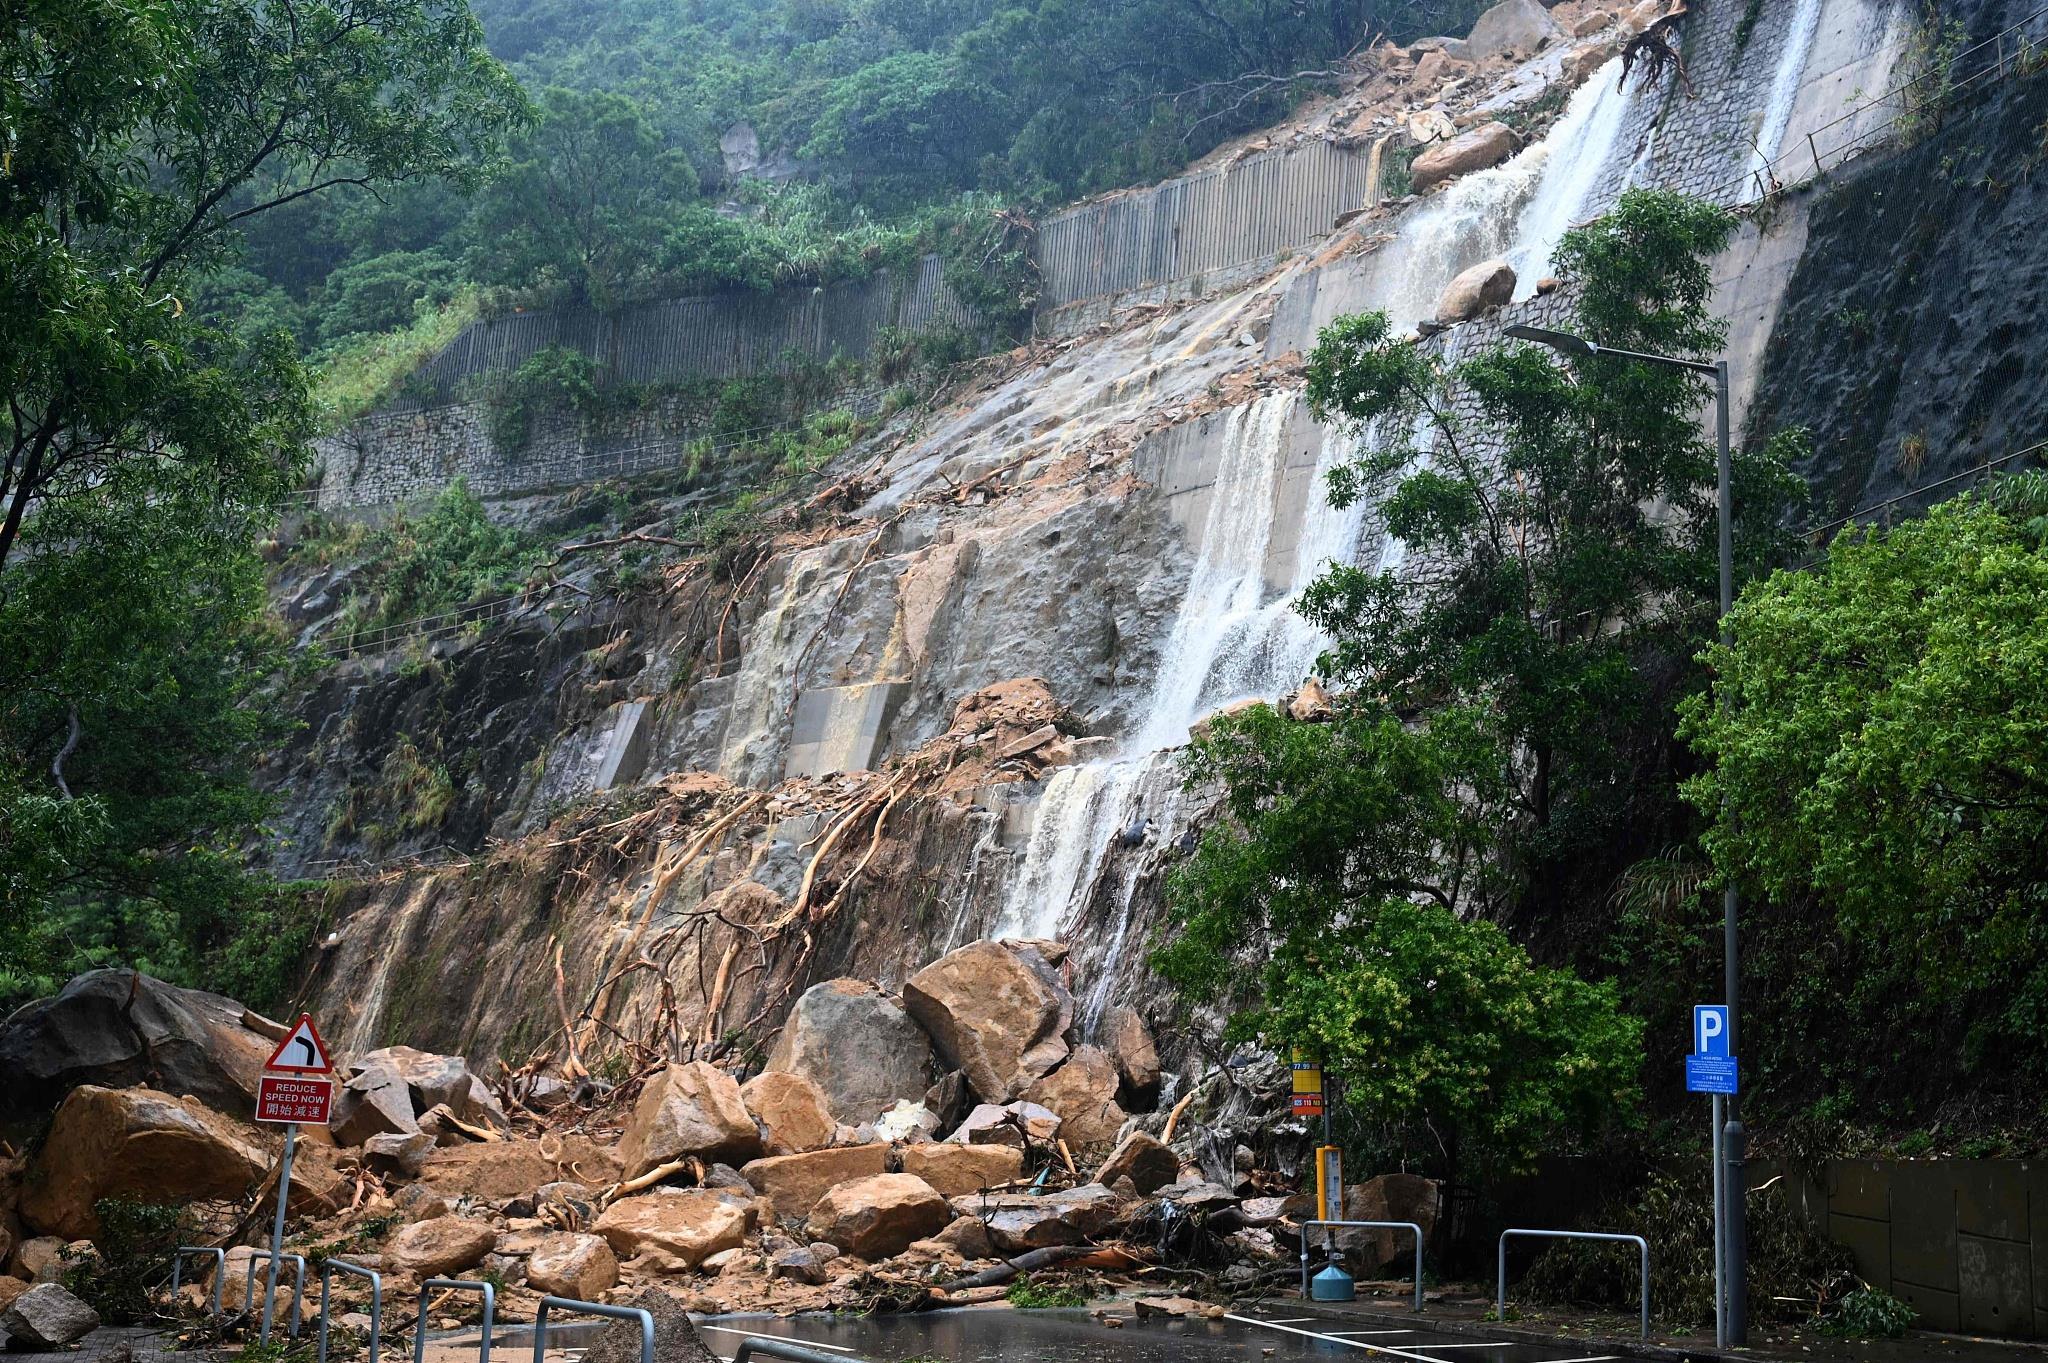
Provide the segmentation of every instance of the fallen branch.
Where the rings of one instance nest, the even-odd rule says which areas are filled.
[[[1195,1096],[1195,1090],[1191,1089],[1175,1105],[1171,1111],[1159,1138],[1162,1144],[1170,1144],[1180,1118]]]
[[[1076,1260],[1099,1253],[1099,1246],[1052,1246],[1029,1251],[994,1267],[942,1284],[935,1290],[950,1294],[974,1288],[1001,1284],[1009,1281],[1021,1273],[1034,1271],[1071,1260]]]

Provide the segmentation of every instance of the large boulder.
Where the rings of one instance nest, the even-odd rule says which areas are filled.
[[[190,1096],[213,1109],[244,1117],[253,1115],[255,1089],[264,1063],[276,1042],[243,1024],[244,1007],[224,996],[176,987],[129,969],[100,969],[74,977],[56,996],[24,1005],[0,1024],[0,1123],[36,1116],[56,1106],[71,1089],[87,1084],[108,1088],[148,1087],[176,1096]]]
[[[1503,0],[1479,15],[1465,41],[1468,53],[1475,61],[1497,56],[1532,55],[1548,43],[1565,36],[1561,27],[1538,0]]]
[[[811,1210],[807,1230],[812,1239],[831,1243],[843,1251],[872,1261],[901,1253],[915,1240],[923,1239],[944,1228],[955,1217],[945,1198],[916,1175],[884,1173],[843,1183],[829,1190]]]
[[[761,1154],[761,1138],[741,1096],[739,1085],[729,1074],[703,1061],[671,1065],[648,1079],[626,1127],[618,1151],[627,1179],[687,1156],[733,1163]]]
[[[579,1233],[565,1233],[549,1236],[527,1255],[525,1269],[527,1284],[545,1293],[586,1301],[600,1301],[603,1293],[616,1285],[619,1275],[618,1263],[610,1246],[601,1236]]]
[[[1519,140],[1513,129],[1499,122],[1488,122],[1468,130],[1447,142],[1436,144],[1416,157],[1411,166],[1412,187],[1417,192],[1424,192],[1453,177],[1497,165],[1519,150]]]
[[[1104,1050],[1086,1045],[1076,1047],[1063,1065],[1024,1089],[1024,1100],[1039,1104],[1061,1117],[1060,1136],[1074,1150],[1105,1148],[1114,1141],[1128,1116],[1116,1100],[1122,1076],[1116,1063]]]
[[[1495,259],[1478,263],[1455,276],[1446,287],[1437,307],[1435,319],[1440,325],[1448,326],[1469,320],[1510,301],[1513,296],[1517,280],[1515,271],[1506,260]]]
[[[1096,1182],[1072,1189],[1044,1195],[1023,1194],[969,1195],[952,1198],[952,1209],[960,1216],[976,1217],[985,1223],[991,1243],[1000,1253],[1011,1254],[1039,1248],[1080,1243],[1102,1231],[1118,1213],[1119,1199],[1112,1190]]]
[[[809,988],[796,1002],[769,1056],[767,1069],[803,1075],[821,1089],[836,1120],[853,1126],[870,1121],[902,1099],[918,1099],[933,1081],[931,1041],[900,1004],[868,983],[853,979],[834,979]]]
[[[526,1137],[437,1148],[424,1157],[420,1177],[422,1183],[450,1201],[465,1196],[496,1202],[522,1195],[534,1195],[536,1190],[566,1180],[597,1187],[618,1181],[621,1176],[615,1148],[571,1132],[545,1141]]]
[[[951,1142],[926,1142],[907,1146],[903,1152],[903,1172],[920,1177],[944,1196],[953,1197],[1007,1184],[1021,1178],[1023,1171],[1023,1151],[1014,1147],[1001,1144],[966,1144]]]
[[[497,1232],[488,1224],[455,1216],[441,1216],[409,1224],[399,1229],[384,1246],[383,1259],[390,1267],[410,1272],[421,1278],[453,1275],[477,1265],[496,1247]]]
[[[928,1032],[942,1058],[965,1073],[970,1088],[986,1102],[1006,1103],[1066,1058],[1068,1048],[1062,1033],[1072,1014],[1072,996],[1037,963],[997,943],[983,940],[956,950],[918,971],[902,988],[905,1008]]]
[[[20,1296],[36,1285],[24,1279],[6,1275],[0,1275],[0,1312],[4,1312]],[[4,1341],[4,1330],[0,1330],[0,1341]]]
[[[1148,1106],[1155,1100],[1162,1080],[1162,1067],[1154,1040],[1142,1017],[1132,1008],[1120,1006],[1109,1011],[1104,1024],[1105,1047],[1115,1060],[1130,1095]]]
[[[1413,1222],[1421,1227],[1425,1243],[1433,1236],[1442,1206],[1441,1185],[1435,1180],[1407,1172],[1381,1175],[1344,1189],[1343,1198],[1347,1218],[1358,1220]],[[1405,1267],[1412,1264],[1413,1237],[1404,1230],[1341,1231],[1344,1246],[1368,1272],[1385,1267]]]
[[[830,1188],[844,1182],[880,1174],[886,1170],[889,1147],[881,1142],[863,1145],[839,1147],[764,1158],[745,1165],[740,1172],[748,1184],[772,1203],[776,1219],[803,1218]]]
[[[748,1214],[716,1191],[684,1189],[622,1199],[606,1208],[591,1229],[606,1240],[618,1257],[644,1257],[656,1271],[672,1272],[695,1268],[709,1255],[743,1244],[748,1227]]]
[[[93,1237],[99,1229],[93,1206],[101,1198],[123,1196],[158,1202],[242,1199],[267,1171],[271,1160],[253,1132],[196,1101],[145,1088],[112,1089],[83,1084],[65,1097],[23,1183],[18,1213],[32,1229],[71,1240]]]
[[[1040,1104],[1022,1100],[1000,1106],[988,1103],[978,1104],[946,1139],[950,1142],[976,1145],[999,1144],[1023,1148],[1029,1143],[1048,1144],[1058,1137],[1062,1123],[1058,1115]]]
[[[52,1283],[34,1286],[19,1295],[0,1315],[0,1332],[4,1332],[12,1348],[33,1350],[63,1348],[83,1338],[99,1327],[100,1317],[91,1307],[60,1285]]]
[[[708,1349],[700,1339],[680,1297],[659,1287],[649,1287],[614,1304],[647,1311],[654,1325],[654,1363],[719,1363],[720,1356]],[[583,1363],[641,1363],[641,1331],[637,1321],[613,1320],[604,1327],[583,1356]]]
[[[464,1057],[425,1052],[408,1046],[391,1046],[367,1053],[358,1063],[364,1067],[387,1066],[406,1087],[414,1116],[443,1105],[459,1119],[471,1125],[505,1128],[508,1124],[503,1108],[481,1079],[472,1074]]]
[[[353,1066],[336,1095],[328,1131],[335,1143],[344,1146],[364,1145],[375,1135],[395,1135],[403,1137],[421,1134],[410,1090],[398,1068],[387,1059],[367,1060]]]
[[[826,1095],[812,1080],[795,1073],[770,1070],[754,1077],[741,1087],[741,1098],[764,1132],[766,1149],[772,1155],[807,1152],[831,1145],[838,1126]]]
[[[1112,1186],[1119,1177],[1129,1177],[1139,1193],[1147,1195],[1175,1181],[1179,1174],[1180,1159],[1171,1148],[1146,1132],[1134,1132],[1121,1141],[1095,1173],[1094,1182]]]

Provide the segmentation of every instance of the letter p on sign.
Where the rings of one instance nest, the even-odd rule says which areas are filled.
[[[1703,1056],[1725,1058],[1730,1054],[1727,1033],[1727,1009],[1725,1005],[1696,1005],[1694,1011],[1694,1054]]]

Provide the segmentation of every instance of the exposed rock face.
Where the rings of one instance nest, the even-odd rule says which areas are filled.
[[[477,1265],[496,1247],[497,1234],[488,1224],[454,1216],[443,1216],[413,1223],[399,1229],[385,1246],[384,1259],[390,1265],[421,1277],[448,1276]]]
[[[1060,1135],[1072,1149],[1079,1150],[1106,1146],[1114,1141],[1128,1116],[1115,1099],[1122,1076],[1113,1058],[1098,1048],[1086,1045],[1075,1048],[1063,1065],[1024,1089],[1024,1100],[1044,1106],[1061,1118]]]
[[[950,1198],[1004,1184],[1020,1178],[1023,1172],[1023,1155],[1021,1150],[1001,1144],[975,1145],[947,1142],[926,1142],[907,1146],[903,1153],[903,1171],[923,1179],[942,1195]]]
[[[963,1196],[953,1200],[953,1210],[962,1217],[976,1217],[985,1223],[991,1243],[1001,1253],[1018,1253],[1032,1249],[1079,1243],[1101,1231],[1117,1213],[1118,1196],[1110,1189],[1096,1182],[1076,1188],[1047,1195],[1016,1194]]]
[[[74,977],[56,996],[21,1007],[0,1025],[0,1116],[1,1122],[38,1115],[57,1105],[69,1090],[85,1083],[116,1089],[146,1084],[174,1096],[192,1096],[215,1110],[243,1116],[252,1115],[256,1084],[274,1041],[242,1025],[242,1005],[223,996],[180,988],[130,970],[102,968]]]
[[[813,1081],[799,1074],[769,1070],[753,1078],[740,1088],[744,1105],[766,1131],[766,1148],[771,1155],[806,1152],[831,1145],[837,1124],[825,1094]]]
[[[828,1191],[811,1212],[808,1223],[809,1235],[867,1260],[885,1258],[902,1252],[913,1242],[943,1229],[954,1217],[945,1199],[922,1179],[913,1175],[884,1173],[840,1184]]]
[[[1564,37],[1563,30],[1537,0],[1505,0],[1479,15],[1465,41],[1470,55],[1477,60],[1509,54],[1532,55],[1547,43]]]
[[[620,1155],[626,1178],[636,1177],[664,1163],[690,1156],[736,1163],[761,1153],[761,1140],[735,1080],[723,1071],[702,1061],[682,1065],[672,1064],[647,1081],[620,1143]]]
[[[761,1159],[744,1166],[741,1173],[760,1194],[772,1202],[777,1219],[805,1218],[819,1199],[835,1184],[882,1173],[886,1170],[889,1146],[878,1142]]]
[[[607,1241],[617,1256],[644,1256],[657,1271],[677,1271],[698,1266],[708,1255],[743,1244],[747,1228],[747,1213],[714,1191],[692,1190],[631,1197],[615,1202],[602,1213],[592,1229]]]
[[[1172,1149],[1145,1132],[1131,1132],[1115,1149],[1095,1173],[1094,1182],[1112,1186],[1119,1177],[1129,1177],[1140,1194],[1148,1195],[1173,1182],[1178,1177],[1179,1159]]]
[[[1412,183],[1416,192],[1424,192],[1453,177],[1495,165],[1513,155],[1519,146],[1519,139],[1512,129],[1502,123],[1490,122],[1471,129],[1451,140],[1431,147],[1416,158],[1411,167]]]
[[[1505,260],[1495,259],[1476,264],[1453,278],[1447,286],[1436,310],[1436,321],[1443,325],[1451,325],[1468,320],[1511,301],[1516,284],[1515,271]]]
[[[57,1110],[49,1133],[24,1180],[19,1211],[30,1228],[69,1239],[91,1238],[99,1228],[92,1204],[108,1196],[146,1197],[154,1202],[241,1198],[264,1175],[270,1161],[251,1131],[191,1100],[148,1089],[109,1089],[86,1084],[72,1091]]]
[[[525,1267],[528,1284],[546,1293],[589,1301],[603,1300],[601,1294],[617,1284],[619,1273],[617,1260],[610,1246],[603,1238],[593,1234],[567,1233],[550,1237],[528,1255]]]
[[[61,1348],[78,1341],[98,1327],[101,1319],[92,1308],[61,1286],[41,1283],[22,1293],[0,1315],[0,1328],[8,1337],[12,1347],[31,1349]]]
[[[1071,1016],[1072,1000],[1065,990],[1010,949],[982,940],[955,951],[917,972],[902,988],[905,1007],[930,1035],[941,1057],[964,1073],[974,1092],[987,1102],[1004,1103],[1064,1060],[1068,1048],[1061,1034]]]
[[[810,1079],[824,1093],[834,1118],[850,1124],[870,1121],[902,1099],[920,1097],[933,1081],[931,1041],[899,1004],[865,981],[839,978],[813,986],[798,998],[768,1060],[768,1069],[795,1073]]]

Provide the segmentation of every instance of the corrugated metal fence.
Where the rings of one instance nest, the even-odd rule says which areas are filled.
[[[1324,237],[1340,214],[1370,206],[1373,193],[1368,154],[1314,141],[1293,149],[1265,153],[1217,170],[1070,209],[1041,222],[1037,240],[1045,306],[1053,308],[1138,287],[1173,281],[1251,261]]]

